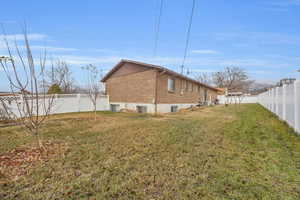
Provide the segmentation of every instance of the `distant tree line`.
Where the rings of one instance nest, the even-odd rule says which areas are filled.
[[[258,83],[253,80],[251,80],[247,71],[242,68],[238,67],[225,67],[223,70],[211,73],[194,73],[194,78],[200,82],[204,83],[205,84],[210,84],[218,88],[226,88],[230,92],[239,92],[248,93],[256,91],[264,90],[264,88],[267,88],[271,86],[270,84]]]

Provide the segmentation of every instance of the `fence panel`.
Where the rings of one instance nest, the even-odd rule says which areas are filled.
[[[300,133],[300,104],[299,106],[300,98],[300,80],[296,80],[293,84],[284,85],[281,87],[273,88],[259,95],[258,100],[259,103],[267,109],[274,113],[275,114],[282,120],[286,121],[289,125],[290,126],[294,128],[296,132]]]
[[[93,109],[93,105],[92,101],[91,101],[89,96],[86,94],[81,94],[79,98],[78,96],[79,106],[78,110],[82,112],[91,111]],[[96,108],[97,110],[97,107]]]
[[[295,111],[295,127],[294,127],[297,132],[300,133],[300,104],[299,106],[300,100],[300,80],[298,81],[299,80],[295,81],[294,86],[294,97],[295,109],[294,107]]]
[[[218,99],[220,104],[226,104],[243,103],[258,103],[259,99],[258,101],[259,96],[248,96],[238,97],[240,98],[236,97],[230,97],[230,96],[228,97],[224,95],[218,95]]]
[[[54,106],[52,110],[52,113],[55,114],[62,113],[79,112],[78,107],[78,101],[77,96],[76,94],[72,95],[72,94],[70,95],[57,95],[57,96],[54,101]]]
[[[295,106],[294,97],[294,86],[295,85],[291,84],[286,87],[286,98],[287,96],[286,101],[286,120],[289,125],[293,127],[294,125],[294,120],[295,114],[294,116],[295,109],[294,111]]]
[[[277,87],[277,99],[276,97],[277,105],[277,115],[278,115],[281,120],[283,116],[283,104],[282,100],[283,96],[283,88],[281,87]]]
[[[56,95],[54,100],[52,109],[51,110],[51,114],[68,113],[74,112],[93,111],[93,105],[88,95],[84,94],[64,94],[60,95]],[[97,108],[96,106],[97,111],[102,111],[109,110],[109,97],[105,95],[102,95],[98,97],[97,102]],[[21,98],[18,97],[18,103],[14,100],[11,101],[11,103],[8,103],[9,109],[19,117],[21,116],[18,112],[18,106],[22,111],[22,107],[25,105]],[[45,103],[45,107],[41,101],[40,106],[39,113],[43,116],[45,108],[49,107],[47,106],[48,102],[46,99]],[[7,99],[6,102],[10,102]],[[36,111],[36,108],[32,110]],[[3,98],[8,98],[6,97],[0,97]],[[0,105],[0,109],[1,111],[1,107]]]

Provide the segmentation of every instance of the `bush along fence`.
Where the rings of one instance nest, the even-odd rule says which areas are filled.
[[[77,112],[84,112],[93,111],[93,105],[89,95],[85,94],[58,94],[60,95],[55,95],[54,101],[51,110],[50,114],[68,113]],[[5,97],[0,97],[1,98],[6,101],[10,111],[14,113],[18,116],[19,116],[18,111],[18,106],[22,107],[23,102],[19,96],[3,96]],[[98,97],[97,102],[97,111],[105,111],[109,110],[109,97],[106,95],[102,95]],[[0,113],[2,109],[3,109],[0,104]],[[15,99],[13,98],[17,98],[17,102]],[[41,112],[43,112],[43,109],[41,109]],[[18,103],[19,105],[16,104]]]
[[[259,103],[272,112],[278,116],[281,120],[285,121],[292,127],[293,127],[296,132],[300,133],[300,105],[299,107],[300,99],[300,80],[297,80],[293,83],[289,84],[285,84],[282,86],[273,88],[264,93],[260,94],[258,98]]]

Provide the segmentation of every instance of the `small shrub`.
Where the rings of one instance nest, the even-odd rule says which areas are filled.
[[[62,94],[63,92],[59,85],[58,84],[54,84],[49,87],[51,88],[49,88],[47,93],[50,94]]]

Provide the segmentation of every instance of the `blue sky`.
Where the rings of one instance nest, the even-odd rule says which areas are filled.
[[[70,64],[76,80],[79,85],[83,84],[85,79],[80,67],[90,63],[106,71],[112,67],[122,58],[132,59],[162,65],[177,71],[182,61],[188,21],[193,0],[164,0],[164,4],[158,45],[157,56],[153,56],[155,29],[158,13],[159,0],[132,0],[122,1],[118,0],[102,1],[97,0],[75,1],[60,1],[56,0],[46,1],[31,0],[23,1],[3,1],[0,16],[0,22],[4,24],[8,36],[21,41],[20,35],[22,22],[26,21],[33,50],[36,56],[46,45],[49,56],[65,60]],[[300,66],[300,0],[196,0],[196,6],[186,66],[195,72],[211,72],[220,70],[226,66],[237,66],[246,69],[253,79],[263,82],[274,82],[285,77],[299,77],[296,71]],[[0,90],[6,89],[3,72],[0,70]],[[4,45],[0,41],[0,55],[6,55]]]

